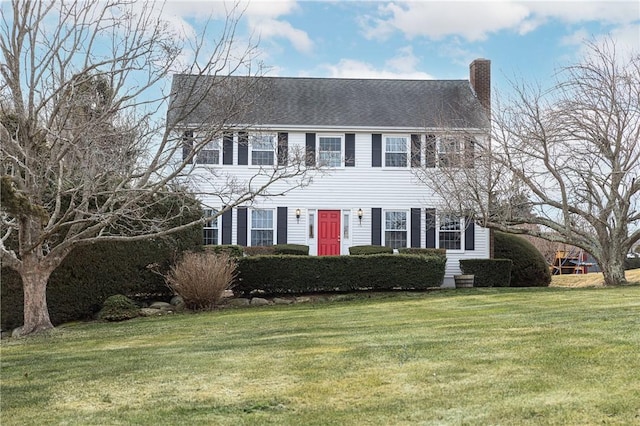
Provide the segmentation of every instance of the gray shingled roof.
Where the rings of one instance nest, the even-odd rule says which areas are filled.
[[[200,123],[221,118],[221,114],[233,111],[232,117],[224,117],[230,122],[241,125],[272,126],[308,126],[309,128],[329,126],[345,127],[434,128],[449,126],[460,128],[488,128],[488,118],[467,80],[410,80],[264,77],[249,77],[174,75],[172,104],[168,116],[170,122],[178,121],[185,125]],[[180,119],[180,106],[191,109]],[[235,93],[231,97],[224,93]],[[210,88],[209,93],[203,88]]]

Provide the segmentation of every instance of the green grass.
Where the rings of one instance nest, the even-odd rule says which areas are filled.
[[[324,303],[250,308],[152,318],[142,318],[120,323],[81,323],[59,328],[48,336],[2,341],[1,355],[1,424],[6,425],[80,424],[85,425],[202,425],[392,425],[436,424],[441,425],[640,424],[640,285],[615,288],[470,289],[416,293],[380,294]]]

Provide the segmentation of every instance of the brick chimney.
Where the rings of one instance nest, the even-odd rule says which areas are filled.
[[[470,65],[470,84],[481,104],[490,112],[491,108],[491,61],[486,59],[475,59]]]

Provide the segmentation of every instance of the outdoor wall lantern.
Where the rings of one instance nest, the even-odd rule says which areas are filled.
[[[363,213],[363,211],[360,207],[357,212],[357,214],[359,221],[360,225],[362,223]]]
[[[298,207],[295,211],[295,213],[297,222],[298,224],[300,219],[301,213],[301,211]]]

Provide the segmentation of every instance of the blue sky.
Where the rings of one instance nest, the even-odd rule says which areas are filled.
[[[246,9],[238,30],[238,37],[260,36],[260,58],[269,68],[268,75],[281,76],[342,77],[355,78],[467,79],[469,62],[480,57],[492,60],[493,89],[504,90],[508,88],[507,78],[550,85],[555,69],[578,60],[585,39],[596,39],[606,36],[612,37],[621,51],[640,51],[640,1],[538,1],[528,2],[506,1],[423,1],[401,2],[254,0],[245,4]],[[204,16],[222,17],[225,4],[221,1],[184,1],[172,0],[166,5],[165,13],[197,30]]]

